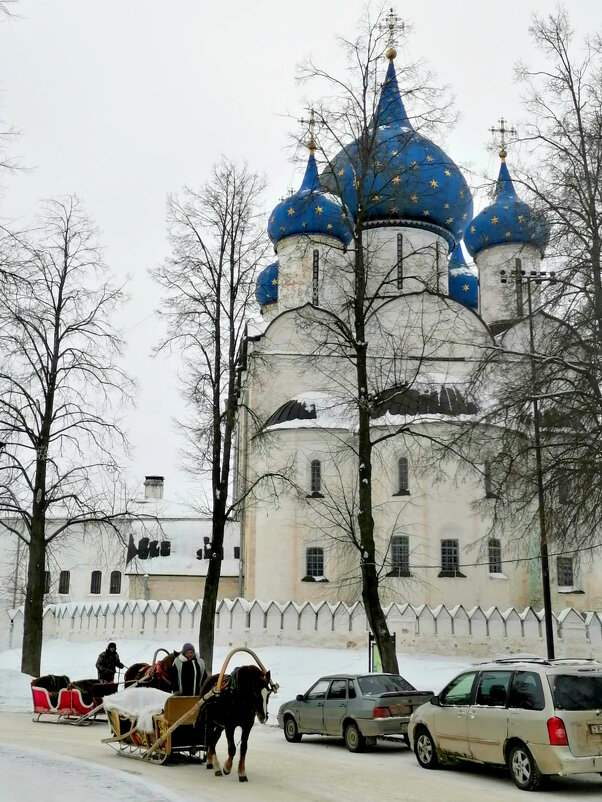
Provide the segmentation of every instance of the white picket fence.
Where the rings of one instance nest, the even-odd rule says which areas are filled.
[[[543,613],[530,608],[521,611],[511,608],[506,610],[456,607],[398,604],[391,604],[385,611],[390,631],[396,634],[398,652],[453,654],[484,656],[517,651],[545,655],[542,621]],[[366,648],[368,629],[364,609],[360,602],[353,605],[322,603],[267,602],[238,598],[221,600],[218,605],[215,626],[216,644],[228,646],[301,645],[338,648]],[[133,638],[173,641],[197,640],[202,606],[202,600],[166,601],[140,600],[120,600],[109,602],[54,604],[44,610],[44,637],[81,641]],[[602,657],[602,612],[581,613],[570,607],[555,615],[554,628],[558,656]],[[23,607],[1,613],[0,648],[20,646],[23,630]]]

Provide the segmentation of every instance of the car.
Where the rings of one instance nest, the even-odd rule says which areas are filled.
[[[322,677],[313,684],[307,692],[281,705],[278,712],[278,722],[288,742],[299,742],[303,734],[316,734],[343,737],[346,747],[352,752],[362,752],[366,746],[375,744],[378,737],[395,735],[407,738],[407,728],[412,711],[431,697],[433,691],[418,691],[400,675],[387,673],[351,674],[346,673]]]
[[[602,663],[588,659],[551,659],[518,657],[501,659],[477,666],[458,675],[438,694],[412,714],[408,734],[418,762],[424,769],[434,769],[444,760],[466,760],[497,766],[506,766],[517,788],[528,791],[535,790],[547,775],[564,775],[595,772],[602,773]]]

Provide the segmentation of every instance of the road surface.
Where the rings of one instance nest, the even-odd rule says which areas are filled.
[[[119,756],[99,741],[109,734],[107,725],[98,723],[85,727],[33,722],[28,713],[0,713],[0,758],[4,752],[5,760],[19,748],[40,750],[47,754],[73,757],[93,765],[124,772],[124,779],[139,777],[165,788],[165,799],[173,799],[173,795],[198,802],[227,802],[234,800],[248,802],[341,802],[370,802],[374,800],[393,799],[409,802],[484,802],[527,799],[512,783],[506,773],[468,765],[429,772],[418,767],[414,756],[402,744],[386,742],[363,754],[350,754],[339,740],[305,736],[299,744],[288,744],[280,730],[273,726],[255,725],[250,737],[247,764],[248,783],[239,783],[234,771],[230,776],[218,777],[199,764],[152,765]],[[586,775],[575,778],[553,778],[541,802],[565,802],[569,797],[576,800],[600,800],[602,792],[602,778],[596,775]],[[223,762],[226,756],[224,738],[218,745],[218,755]],[[0,801],[14,802],[3,795],[0,777]],[[23,776],[23,787],[27,787],[27,776]]]

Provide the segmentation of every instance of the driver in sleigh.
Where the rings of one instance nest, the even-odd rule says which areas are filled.
[[[114,677],[117,667],[121,669],[125,668],[124,664],[120,661],[119,655],[116,649],[116,643],[110,641],[106,650],[100,653],[97,660],[96,665],[99,681],[103,683],[113,683]]]
[[[190,643],[185,643],[180,654],[176,656],[169,672],[169,678],[173,692],[176,694],[184,696],[199,696],[201,687],[206,677],[205,662],[196,654],[194,646]]]

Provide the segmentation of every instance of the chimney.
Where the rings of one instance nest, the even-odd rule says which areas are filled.
[[[144,485],[145,491],[144,495],[145,499],[163,499],[164,480],[163,476],[152,475],[145,477]]]

